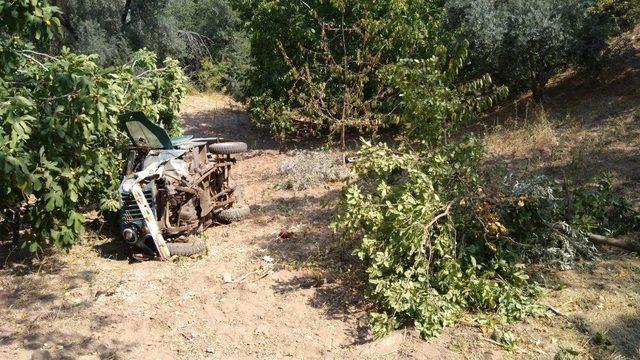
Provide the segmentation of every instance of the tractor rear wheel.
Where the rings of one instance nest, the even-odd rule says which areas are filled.
[[[248,149],[247,144],[242,142],[224,142],[220,143],[214,143],[209,145],[209,152],[213,154],[236,154],[246,152]]]

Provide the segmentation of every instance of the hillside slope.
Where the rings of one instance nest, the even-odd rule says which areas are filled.
[[[614,40],[610,50],[606,55],[602,74],[597,79],[586,79],[578,74],[567,72],[552,82],[541,105],[534,105],[528,96],[523,97],[484,118],[485,143],[487,147],[487,160],[489,164],[505,166],[508,170],[520,173],[545,173],[588,181],[595,176],[606,173],[612,176],[619,186],[630,192],[638,193],[640,181],[640,26]]]

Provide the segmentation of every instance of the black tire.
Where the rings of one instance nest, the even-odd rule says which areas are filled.
[[[167,243],[168,248],[171,256],[190,256],[198,254],[206,250],[205,242],[197,241],[190,243]]]
[[[223,210],[218,213],[217,216],[218,219],[223,222],[228,223],[240,221],[247,218],[250,214],[250,210],[249,206],[243,206],[239,207],[235,207],[228,209]]]
[[[215,154],[236,154],[246,152],[248,149],[247,144],[242,142],[224,142],[220,143],[209,144],[209,152]]]

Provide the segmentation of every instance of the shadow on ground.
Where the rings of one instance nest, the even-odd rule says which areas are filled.
[[[36,359],[73,359],[83,355],[96,355],[101,359],[114,359],[120,351],[130,351],[135,345],[120,343],[108,345],[90,335],[102,328],[107,327],[119,321],[117,314],[107,316],[96,314],[93,310],[103,293],[97,292],[88,296],[83,292],[87,287],[91,289],[96,277],[93,270],[85,270],[75,273],[68,273],[68,263],[56,256],[48,256],[41,259],[20,254],[0,272],[0,317],[0,356],[3,349],[16,348],[19,352],[28,352]],[[72,328],[52,328],[49,324],[59,319],[71,318],[81,316],[89,323],[87,330],[82,332]]]
[[[618,317],[614,322],[605,332],[606,339],[605,342],[610,341],[616,349],[616,352],[621,354],[630,359],[640,359],[640,330],[640,314],[636,314],[633,316]],[[595,355],[594,358],[598,358]]]
[[[266,251],[273,256],[278,263],[295,269],[293,277],[283,281],[276,282],[272,287],[274,292],[282,294],[311,289],[315,290],[308,301],[309,306],[322,310],[327,318],[345,321],[357,319],[359,323],[366,311],[364,293],[364,274],[359,264],[354,257],[350,245],[340,242],[329,226],[335,214],[334,206],[340,194],[339,190],[331,190],[319,196],[305,196],[275,199],[267,205],[255,207],[254,215],[258,221],[264,220],[268,221],[268,217],[279,216],[286,218],[286,223],[289,227],[282,230],[278,236],[264,236],[256,238],[253,242],[260,245],[260,255]],[[347,332],[355,344],[371,340],[367,325],[358,325]]]

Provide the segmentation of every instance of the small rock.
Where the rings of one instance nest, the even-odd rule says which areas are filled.
[[[48,350],[39,350],[33,352],[31,358],[33,360],[47,360],[52,359],[52,357]]]
[[[494,329],[491,335],[491,339],[495,341],[500,342],[502,339],[504,335],[502,331],[498,329]]]
[[[390,334],[385,337],[370,344],[369,348],[366,350],[367,356],[374,357],[389,354],[395,352],[399,350],[404,340],[404,337],[402,333],[397,331]]]
[[[262,260],[266,262],[271,263],[274,261],[274,258],[270,256],[267,255],[267,256],[262,257]]]
[[[223,279],[224,283],[232,283],[233,281],[232,275],[230,273],[226,272],[223,275]]]
[[[490,350],[483,353],[483,359],[486,360],[498,360],[502,359],[502,356],[501,355],[498,351]]]

